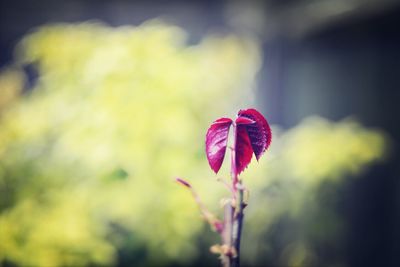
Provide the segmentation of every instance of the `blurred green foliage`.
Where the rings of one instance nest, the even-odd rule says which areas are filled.
[[[197,208],[187,192],[172,182],[176,175],[188,178],[215,212],[220,212],[217,201],[227,194],[208,167],[204,153],[204,134],[211,121],[224,115],[229,116],[239,108],[251,105],[254,78],[260,65],[259,51],[254,41],[231,35],[225,36],[209,35],[195,45],[187,45],[184,30],[158,21],[150,21],[140,26],[113,28],[97,23],[69,24],[45,26],[26,36],[17,47],[15,63],[0,73],[0,265],[7,262],[23,266],[62,266],[115,265],[124,255],[138,266],[166,265],[173,263],[189,264],[204,249],[197,241],[204,233],[210,234],[209,230],[204,230]],[[285,214],[300,219],[309,209],[321,207],[312,199],[317,188],[323,181],[339,181],[348,174],[355,175],[367,164],[383,157],[386,141],[380,132],[365,129],[354,121],[330,122],[320,118],[310,118],[286,133],[274,127],[274,138],[271,149],[259,164],[253,163],[242,176],[251,193],[250,204],[246,212],[243,251],[244,261],[250,264],[256,262],[272,251],[265,238],[274,222]],[[288,238],[281,262],[293,266],[299,266],[316,259],[305,238]],[[29,63],[39,71],[33,90],[23,91],[26,78],[21,68]],[[333,219],[322,225],[340,225],[339,219],[327,213]],[[219,177],[229,177],[229,169],[225,165]]]
[[[190,200],[186,201],[187,194],[172,182],[177,174],[200,179],[210,175],[203,154],[204,133],[210,121],[218,114],[224,113],[243,96],[239,89],[251,83],[258,67],[258,50],[254,43],[231,36],[209,36],[196,45],[186,46],[185,33],[180,29],[154,20],[139,27],[112,28],[96,23],[73,25],[55,25],[43,27],[23,39],[18,47],[15,66],[3,72],[0,81],[4,109],[1,115],[0,146],[0,259],[31,266],[83,266],[91,263],[109,265],[115,262],[118,250],[124,247],[143,249],[146,256],[138,255],[138,265],[159,264],[171,259],[182,261],[190,259],[196,252],[194,239],[202,224],[195,206]],[[23,74],[17,67],[32,63],[37,68],[39,76],[33,89],[11,104],[13,92],[21,92]],[[132,235],[132,240],[126,239],[127,234]]]

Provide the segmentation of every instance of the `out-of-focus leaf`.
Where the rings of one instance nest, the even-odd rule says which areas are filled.
[[[209,164],[212,170],[217,174],[220,169],[224,159],[228,139],[229,129],[232,123],[232,120],[228,118],[221,118],[213,122],[213,123],[208,130],[206,136],[206,153]]]

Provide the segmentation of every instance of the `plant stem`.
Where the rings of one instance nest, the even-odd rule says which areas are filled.
[[[224,229],[222,235],[222,240],[224,247],[228,249],[232,247],[232,231],[233,221],[234,209],[231,203],[227,203],[224,207]],[[221,256],[222,263],[223,267],[232,267],[232,258],[230,254],[226,253],[222,253]]]
[[[235,249],[236,253],[236,257],[233,257],[232,262],[232,267],[240,267],[240,245],[242,228],[244,215],[243,210],[245,206],[243,200],[243,190],[240,186],[237,191],[237,206],[235,210],[233,222],[232,232],[232,236],[233,246]]]
[[[236,198],[235,193],[236,195],[238,179],[238,174],[236,166],[236,154],[237,136],[237,127],[234,122],[233,124],[233,138],[234,138],[233,142],[233,146],[231,150],[231,170],[232,184],[233,194],[233,198]]]
[[[230,206],[225,208],[225,224],[226,230],[225,235],[223,238],[224,244],[228,246],[231,251],[225,258],[223,262],[225,267],[240,267],[240,245],[241,235],[243,220],[243,211],[244,207],[243,196],[243,187],[240,180],[239,181],[236,165],[236,151],[235,151],[237,139],[237,127],[234,123],[233,128],[233,134],[234,142],[233,147],[231,151],[231,170],[233,195],[232,196],[235,205],[230,204]],[[229,238],[226,237],[229,233]]]

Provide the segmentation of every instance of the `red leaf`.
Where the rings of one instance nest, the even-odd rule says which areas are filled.
[[[244,127],[246,128],[250,141],[253,150],[257,160],[258,160],[269,146],[271,141],[271,130],[269,125],[267,121],[261,113],[254,109],[248,109],[246,110],[240,110],[238,114],[239,118],[237,120],[244,117],[252,120],[256,122],[252,124],[246,124]]]
[[[232,123],[232,120],[228,118],[221,118],[213,122],[213,123],[208,130],[206,136],[206,153],[209,164],[212,170],[217,174],[220,169],[224,159],[228,139],[229,129]]]
[[[250,124],[239,124],[236,128],[236,135],[235,156],[236,171],[238,175],[239,174],[247,167],[250,162],[252,157],[253,151],[247,130],[246,129],[247,125],[252,125]]]
[[[246,125],[255,123],[255,121],[245,117],[238,117],[235,121],[236,125]]]

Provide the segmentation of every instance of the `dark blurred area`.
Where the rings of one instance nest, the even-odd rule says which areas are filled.
[[[400,96],[400,29],[400,10],[398,7],[377,13],[352,12],[344,21],[338,20],[298,39],[279,38],[265,43],[265,85],[276,92],[274,102],[269,101],[269,111],[276,115],[276,119],[289,126],[301,118],[315,113],[336,120],[341,119],[352,114],[364,124],[385,129],[393,139],[393,153],[389,161],[383,165],[376,167],[360,179],[350,183],[349,188],[345,191],[339,208],[347,218],[349,225],[345,253],[350,266],[400,266],[400,234],[398,228],[400,216],[399,179],[400,155],[398,149],[400,137],[399,117],[400,111],[398,103]],[[377,6],[382,2],[376,1]],[[264,97],[268,99],[268,93]]]
[[[332,0],[208,1],[99,1],[3,0],[0,4],[0,68],[10,63],[16,43],[26,34],[36,27],[49,23],[101,20],[112,26],[127,25],[136,25],[155,17],[163,18],[182,27],[189,32],[189,42],[195,43],[205,34],[211,31],[234,31],[240,34],[251,34],[258,37],[262,46],[262,68],[258,74],[257,97],[258,104],[268,116],[270,123],[282,125],[285,129],[292,127],[307,116],[318,115],[336,121],[352,116],[359,120],[363,125],[383,129],[391,140],[391,152],[386,162],[372,167],[370,171],[361,174],[361,178],[347,181],[340,188],[340,199],[331,206],[343,217],[347,227],[342,247],[333,248],[318,243],[315,251],[320,252],[328,267],[330,259],[340,259],[348,266],[400,266],[400,150],[400,104],[400,1],[378,0],[369,1],[357,0]],[[129,266],[129,256],[121,252],[120,266]],[[290,229],[290,222],[286,221],[273,226],[284,231]],[[35,70],[27,68],[26,72],[32,83],[35,78]],[[198,264],[206,263],[199,257]],[[327,193],[321,185],[321,194]]]

